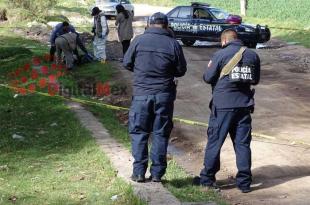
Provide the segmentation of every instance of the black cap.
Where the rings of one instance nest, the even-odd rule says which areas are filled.
[[[91,15],[94,16],[95,16],[100,13],[102,12],[98,7],[94,7],[92,10],[92,11]]]
[[[160,12],[156,12],[158,13],[154,13],[149,19],[149,23],[152,24],[157,24],[168,25],[168,17],[164,14]]]

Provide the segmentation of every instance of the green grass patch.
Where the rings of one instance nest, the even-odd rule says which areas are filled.
[[[98,147],[88,131],[85,130],[71,112],[64,104],[62,100],[49,97],[32,96],[32,95],[14,98],[12,93],[5,89],[1,88],[0,93],[0,110],[1,114],[0,127],[1,132],[0,151],[0,166],[7,168],[0,169],[0,178],[1,182],[0,191],[0,204],[11,204],[10,198],[17,197],[17,204],[135,204],[143,204],[133,194],[132,188],[117,177],[115,171],[111,166],[109,161]],[[119,199],[113,202],[110,198],[114,195],[118,195]],[[22,137],[21,139],[17,138],[13,139],[14,134]]]
[[[117,119],[115,111],[105,108],[94,105],[92,106],[88,106],[89,110],[99,119],[105,127],[105,128],[109,130],[110,134],[127,148],[130,149],[131,147],[130,138],[127,132],[127,130],[125,126],[121,124],[119,120]]]
[[[50,22],[52,21],[59,22],[63,22],[65,21],[70,22],[70,21],[66,16],[62,15],[52,15],[50,16],[46,16],[45,19],[46,22]]]
[[[288,42],[297,42],[306,47],[310,48],[310,30],[298,30],[298,28],[295,23],[290,22],[286,22],[284,25],[282,22],[278,22],[274,20],[270,19],[264,19],[247,17],[246,16],[245,21],[262,25],[267,25],[270,27],[272,36]]]
[[[108,159],[102,152],[89,132],[83,128],[74,115],[60,99],[31,94],[14,98],[14,93],[7,89],[0,87],[0,200],[0,204],[102,204],[106,205],[133,204],[141,205],[146,203],[139,200],[133,193],[132,187],[116,176],[116,173]],[[7,82],[6,74],[23,65],[31,60],[32,55],[43,55],[47,49],[38,42],[27,40],[13,35],[7,30],[1,30],[0,43],[1,52],[0,69],[1,82]],[[84,69],[99,69],[99,66],[89,65]],[[80,75],[87,76],[89,71],[83,70]],[[110,200],[113,195],[118,195],[118,199],[114,201]],[[68,82],[73,81],[68,78]]]

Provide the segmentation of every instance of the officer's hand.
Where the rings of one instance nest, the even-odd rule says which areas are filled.
[[[99,38],[103,38],[102,34],[98,34],[97,38],[98,37]]]

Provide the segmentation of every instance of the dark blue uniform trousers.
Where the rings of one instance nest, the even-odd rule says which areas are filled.
[[[173,126],[172,117],[173,119],[173,113],[175,94],[164,93],[160,94],[143,96],[134,96],[129,114],[129,133],[131,137],[132,149],[132,153],[134,158],[133,169],[133,175],[145,175],[148,164],[148,142],[150,134],[152,133],[152,138],[150,156],[152,162],[150,171],[152,176],[155,176],[161,178],[165,173],[167,165],[166,155],[169,139]]]
[[[220,151],[228,133],[229,133],[233,144],[236,156],[236,160],[238,171],[236,178],[236,183],[239,188],[248,188],[252,182],[251,165],[251,151],[250,147],[251,139],[251,119],[250,110],[247,108],[221,109],[215,109],[213,106],[212,112],[210,116],[208,132],[208,142],[206,146],[205,156],[204,163],[204,167],[200,174],[200,183],[205,186],[212,185],[216,180],[215,175],[220,169]]]

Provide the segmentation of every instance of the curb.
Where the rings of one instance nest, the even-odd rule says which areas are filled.
[[[67,104],[70,109],[75,113],[77,117],[80,121],[83,126],[91,132],[97,143],[105,154],[108,156],[113,166],[117,171],[117,175],[122,178],[133,186],[134,192],[138,197],[146,201],[150,205],[181,205],[181,202],[174,196],[160,183],[155,183],[151,182],[145,183],[136,183],[131,181],[130,178],[132,170],[132,163],[133,159],[129,151],[125,148],[113,138],[110,135],[106,129],[102,125],[95,116],[84,108],[81,104],[74,102],[68,102]]]

